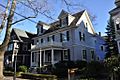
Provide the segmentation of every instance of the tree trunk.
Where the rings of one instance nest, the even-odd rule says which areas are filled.
[[[3,65],[4,57],[4,53],[5,51],[4,50],[0,50],[0,80],[4,80],[3,69]]]
[[[12,2],[10,10],[6,23],[6,30],[5,37],[2,44],[0,46],[0,80],[4,80],[3,69],[4,55],[5,52],[10,39],[10,35],[12,23],[14,15],[14,12],[16,8],[16,0],[12,0]],[[4,24],[3,26],[5,26]]]

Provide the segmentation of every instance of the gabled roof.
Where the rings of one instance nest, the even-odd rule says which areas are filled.
[[[15,28],[14,27],[12,31],[14,31],[20,42],[22,42],[34,37],[36,35],[29,32]]]
[[[48,26],[50,25],[44,22],[40,21],[39,21],[37,25],[42,25],[41,26],[44,24],[44,25],[48,25]],[[37,26],[37,27],[38,27],[39,26]]]
[[[48,30],[44,32],[44,34],[52,32],[56,30],[60,29],[60,21],[55,21],[57,22],[54,22],[50,24],[51,26]],[[75,18],[72,22],[68,27],[72,27],[75,26],[75,25],[78,21],[84,12],[86,10],[82,10],[84,11],[81,11],[72,15],[72,16],[76,17]],[[63,10],[60,15],[61,15],[65,12]]]
[[[117,7],[115,8],[109,12],[111,15],[114,15],[120,11],[117,10],[120,10],[120,7]]]
[[[15,31],[16,35],[22,37],[29,38],[29,37],[26,33],[25,31],[15,28],[12,29]]]
[[[69,13],[64,10],[63,9],[58,17],[59,20],[61,18],[68,15]]]

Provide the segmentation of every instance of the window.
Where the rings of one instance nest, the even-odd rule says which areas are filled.
[[[116,24],[116,29],[119,30],[120,30],[120,28],[119,24]]]
[[[80,31],[79,34],[79,38],[80,42],[81,40],[85,41],[85,34],[83,32],[83,35]]]
[[[51,42],[55,41],[55,35],[54,35],[47,37],[47,39],[48,43],[50,41]]]
[[[13,50],[13,44],[9,44],[7,50],[9,51]]]
[[[64,27],[68,25],[68,17],[64,18],[60,20],[61,27]]]
[[[12,35],[11,38],[11,40],[15,40],[16,39],[16,35]]]
[[[100,59],[98,56],[97,58],[98,62]]]
[[[91,59],[94,59],[94,51],[91,51]]]
[[[67,31],[66,33],[67,39],[68,42],[70,38],[69,35],[69,31]]]
[[[85,59],[87,59],[87,55],[86,50],[84,50],[82,51],[83,55],[83,59],[87,60]]]
[[[68,51],[66,50],[64,50],[64,56],[63,54],[64,58],[64,59],[68,59]]]
[[[35,41],[38,43],[36,44],[39,44],[39,40]]]
[[[70,37],[69,39],[69,31],[65,32],[67,33],[60,33],[60,42],[65,42],[69,41]]]
[[[26,44],[24,45],[23,46],[23,51],[27,51],[27,44]]]
[[[94,40],[95,43],[97,43],[97,40]]]

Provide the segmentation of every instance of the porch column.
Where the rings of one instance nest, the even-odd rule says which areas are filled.
[[[51,53],[51,63],[54,64],[54,50],[52,48]]]
[[[45,64],[45,49],[43,52],[43,67]]]
[[[32,68],[32,51],[31,54],[31,59],[30,57],[31,60],[30,65]]]
[[[23,55],[23,59],[22,63],[25,63],[25,55]]]
[[[40,56],[40,65],[39,65],[41,69],[42,65],[42,63],[41,54],[42,54],[41,49],[39,54],[40,54],[39,58]]]

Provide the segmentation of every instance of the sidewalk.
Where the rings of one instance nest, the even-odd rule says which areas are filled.
[[[11,77],[7,76],[5,76],[5,79],[3,80],[13,80],[13,77],[9,76]],[[16,80],[31,80],[29,79],[28,79],[16,78]]]

